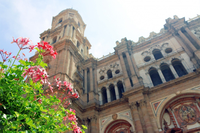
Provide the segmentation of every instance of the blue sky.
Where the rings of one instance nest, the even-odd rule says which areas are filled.
[[[21,37],[29,37],[32,41],[35,44],[40,41],[39,34],[51,27],[52,17],[56,15],[63,10],[68,8],[72,8],[78,11],[86,25],[85,35],[91,43],[92,47],[90,51],[95,57],[99,58],[105,55],[109,54],[109,52],[114,52],[115,42],[125,37],[129,40],[134,40],[132,41],[137,42],[140,36],[148,37],[150,32],[154,31],[154,32],[158,33],[165,23],[165,19],[176,15],[180,18],[185,17],[186,21],[187,20],[194,17],[198,14],[200,15],[200,0],[185,1],[187,0],[41,0],[0,0],[0,48],[16,54],[18,50],[18,48],[15,44],[11,44],[12,40],[12,37],[16,38]],[[29,53],[28,50],[23,52],[29,57],[35,53]]]

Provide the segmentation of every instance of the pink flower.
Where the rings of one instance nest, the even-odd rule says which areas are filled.
[[[29,68],[24,70],[26,71],[21,75],[24,77],[29,76],[33,81],[35,83],[39,81],[42,83],[48,83],[47,80],[48,77],[45,69],[43,68],[38,67],[40,66],[32,66]]]
[[[49,42],[45,42],[43,41],[39,43],[38,43],[37,47],[40,49],[42,49],[46,51],[46,52],[42,54],[43,56],[50,55],[55,59],[57,54],[57,52],[53,50],[53,47],[52,46],[47,43]]]
[[[30,51],[28,52],[31,52],[34,48],[36,45],[30,45],[29,42],[32,42],[28,39],[30,38],[26,38],[20,37],[15,40],[13,37],[13,42],[10,43],[16,43],[20,49],[20,50],[25,49],[29,49]]]
[[[2,58],[3,62],[4,62],[8,59],[11,54],[11,52],[8,53],[7,51],[4,51],[0,49],[0,54]]]
[[[42,99],[40,99],[37,101],[41,104],[42,103]]]
[[[82,133],[81,128],[77,126],[73,131],[75,132],[73,133]]]

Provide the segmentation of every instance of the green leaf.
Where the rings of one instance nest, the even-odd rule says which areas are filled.
[[[42,61],[41,61],[39,65],[44,68],[48,66],[47,64]]]
[[[19,113],[17,112],[15,112],[16,116],[19,117]]]
[[[30,120],[29,116],[27,119],[26,117],[26,123],[30,126],[36,128],[35,124],[33,122],[31,118]]]
[[[84,125],[82,125],[82,128],[85,130],[88,128]]]

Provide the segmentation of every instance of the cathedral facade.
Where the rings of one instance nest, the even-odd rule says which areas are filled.
[[[71,108],[75,108],[79,124],[85,124],[88,128],[85,133],[166,133],[177,132],[188,133],[186,132],[195,133],[200,132],[200,40],[200,15],[187,21],[183,18],[176,17],[167,19],[163,29],[161,29],[159,33],[151,32],[148,38],[140,37],[137,43],[125,38],[121,39],[121,42],[117,41],[114,48],[115,52],[98,59],[89,54],[89,50],[92,46],[89,41],[84,35],[86,25],[77,11],[72,9],[66,9],[53,18],[52,23],[52,27],[40,34],[41,41],[46,41],[50,43],[58,53],[55,60],[50,57],[45,57],[44,60],[48,65],[47,69],[49,76],[49,80],[52,81],[54,76],[59,77],[63,81],[67,81],[72,83],[74,89],[78,91],[80,98],[76,99],[71,99],[72,104]],[[37,53],[29,59],[33,61],[37,58]]]

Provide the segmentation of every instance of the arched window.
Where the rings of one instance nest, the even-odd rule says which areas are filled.
[[[77,48],[79,48],[80,44],[78,40],[77,43]]]
[[[162,81],[156,69],[154,68],[150,68],[149,70],[149,74],[153,83],[154,86],[161,84],[162,84]]]
[[[115,89],[113,84],[112,83],[109,87],[111,100],[112,101],[116,100]]]
[[[101,90],[102,94],[102,100],[103,104],[104,104],[108,102],[107,98],[107,94],[106,89],[104,86]]]
[[[163,56],[160,50],[158,49],[154,49],[152,53],[153,53],[155,59],[157,60],[161,58],[163,58]]]
[[[184,75],[188,74],[186,70],[179,59],[173,59],[172,61],[172,65],[176,71],[179,77],[183,76]]]
[[[60,19],[59,19],[58,23],[61,23],[62,22],[62,18]]]
[[[164,63],[160,65],[160,68],[164,76],[166,81],[169,81],[175,79],[174,75],[172,74],[171,70],[167,64]]]
[[[124,91],[123,83],[120,81],[118,82],[117,83],[118,90],[119,94],[119,98],[122,98],[122,94]]]
[[[108,79],[112,78],[113,76],[112,75],[112,71],[109,69],[107,72]]]
[[[53,40],[52,44],[56,43],[57,39],[57,36],[53,38]]]

